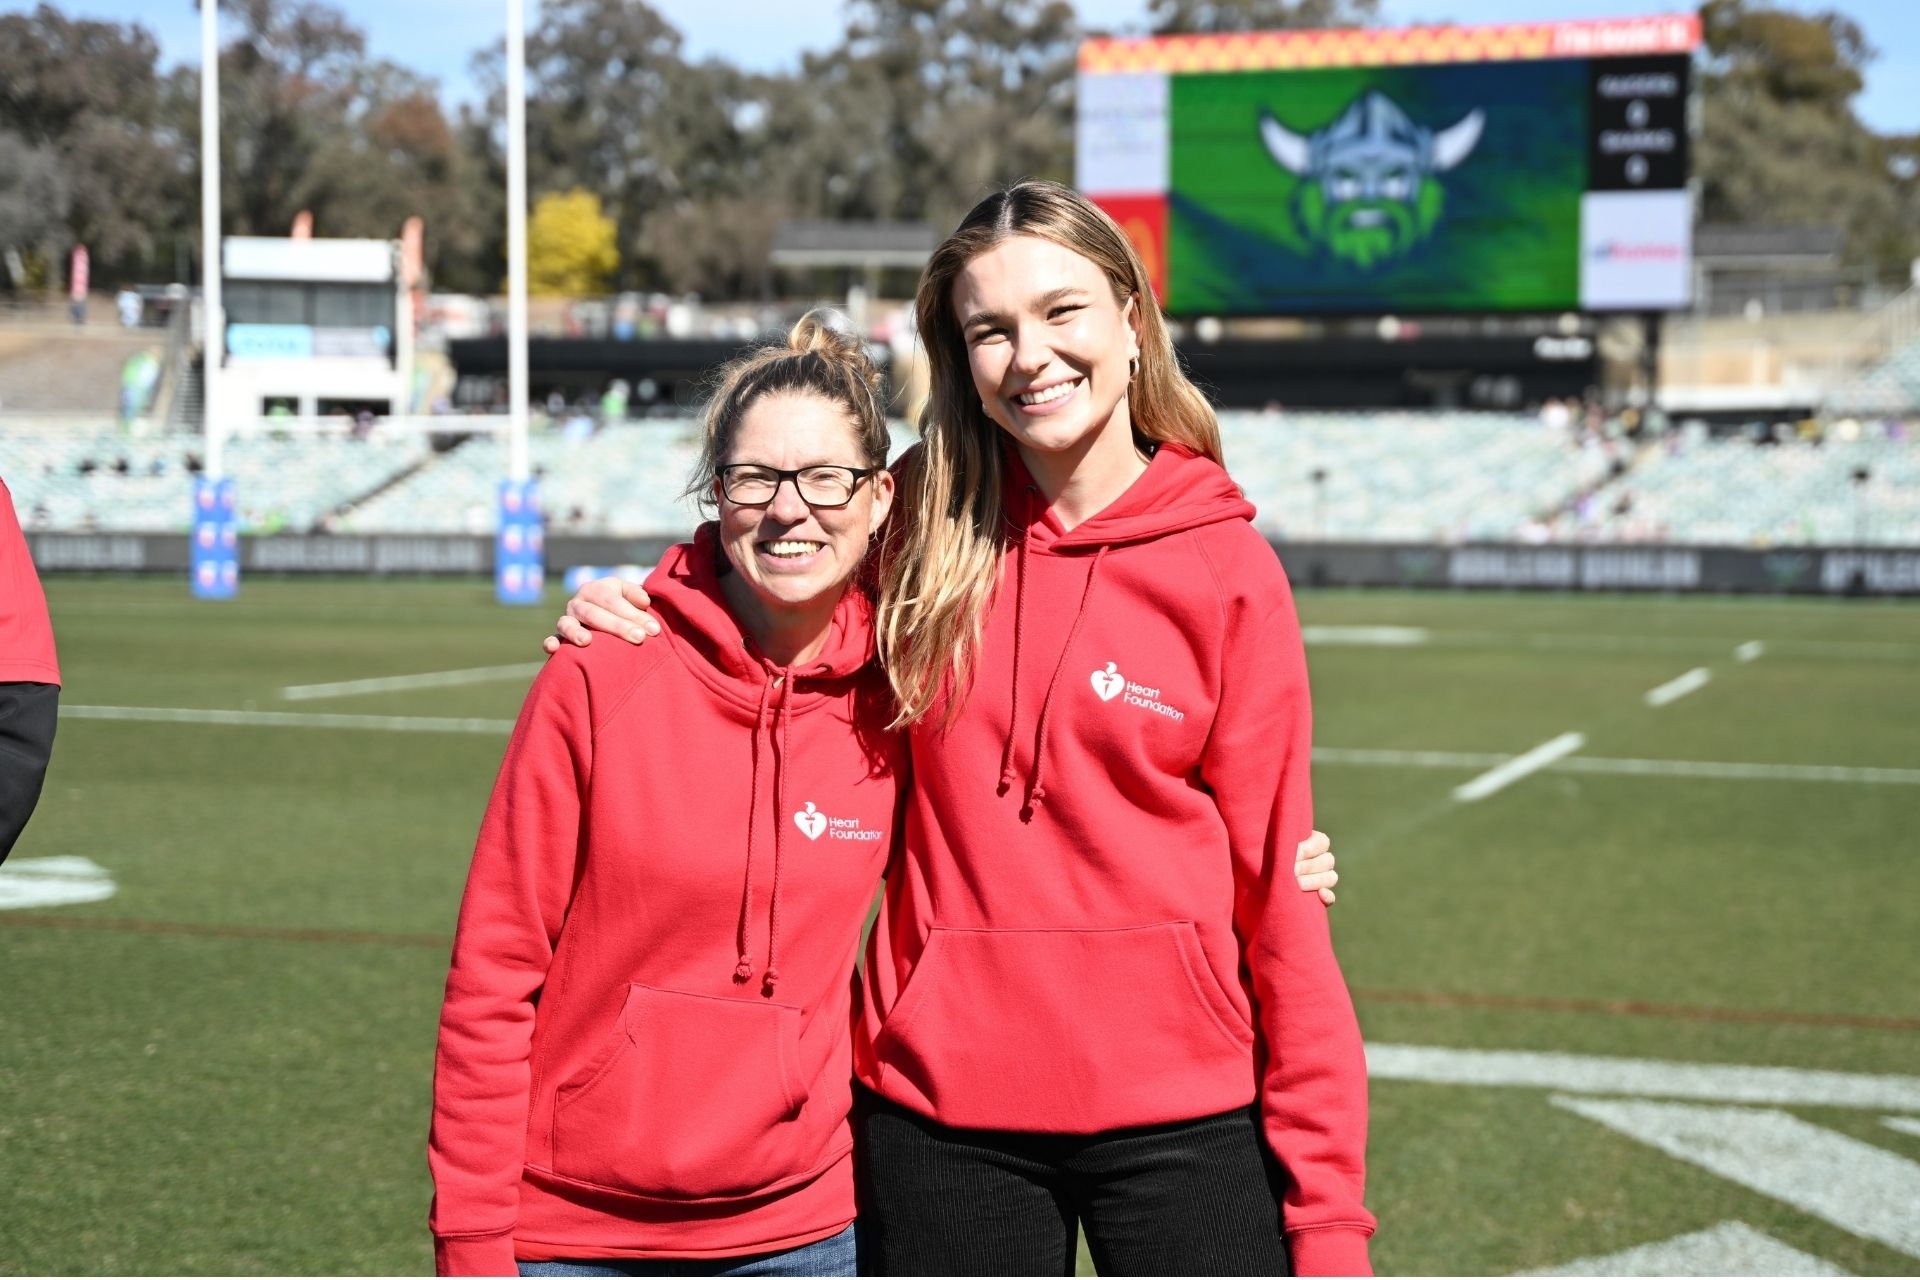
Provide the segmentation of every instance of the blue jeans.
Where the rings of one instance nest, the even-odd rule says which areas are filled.
[[[851,1225],[837,1235],[789,1250],[725,1258],[654,1259],[648,1258],[518,1262],[518,1274],[524,1277],[661,1277],[748,1276],[765,1277],[850,1277],[856,1275],[856,1228]]]

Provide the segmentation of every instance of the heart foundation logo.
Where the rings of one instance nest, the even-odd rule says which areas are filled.
[[[1097,670],[1090,675],[1091,683],[1094,690],[1103,701],[1109,701],[1119,694],[1125,686],[1125,680],[1117,671],[1117,663],[1109,661],[1104,671]]]
[[[807,802],[805,810],[794,813],[793,819],[799,830],[811,840],[817,840],[827,827],[827,817],[817,810],[814,802]]]

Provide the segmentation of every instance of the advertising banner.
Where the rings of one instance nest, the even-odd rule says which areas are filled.
[[[194,482],[194,507],[190,538],[189,573],[193,597],[201,599],[226,600],[236,597],[239,583],[239,557],[237,489],[233,478],[213,480],[197,475]]]
[[[495,566],[496,596],[500,603],[514,605],[536,605],[541,602],[544,590],[544,528],[539,502],[537,479],[500,481],[499,514]]]

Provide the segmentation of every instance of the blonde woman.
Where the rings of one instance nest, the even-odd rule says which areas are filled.
[[[1310,701],[1297,623],[1285,575],[1224,469],[1215,415],[1181,371],[1136,252],[1108,217],[1068,188],[1028,181],[983,200],[932,256],[916,304],[933,377],[921,448],[906,467],[879,602],[881,652],[914,763],[901,856],[890,871],[865,966],[862,1023],[854,1042],[863,1271],[886,1274],[1068,1274],[1080,1225],[1102,1274],[1366,1273],[1373,1219],[1362,1205],[1367,1092],[1360,1036],[1320,903],[1285,889],[1285,863],[1311,829]],[[634,610],[569,610],[630,634]]]

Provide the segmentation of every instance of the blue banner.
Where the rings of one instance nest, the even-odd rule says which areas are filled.
[[[195,598],[215,600],[232,599],[237,595],[239,572],[237,497],[236,482],[231,478],[215,480],[199,475],[194,482],[194,506],[190,544],[190,576],[192,593]]]
[[[501,604],[536,605],[542,601],[544,587],[544,534],[536,479],[502,480],[499,487],[499,518],[496,545],[496,597]]]

